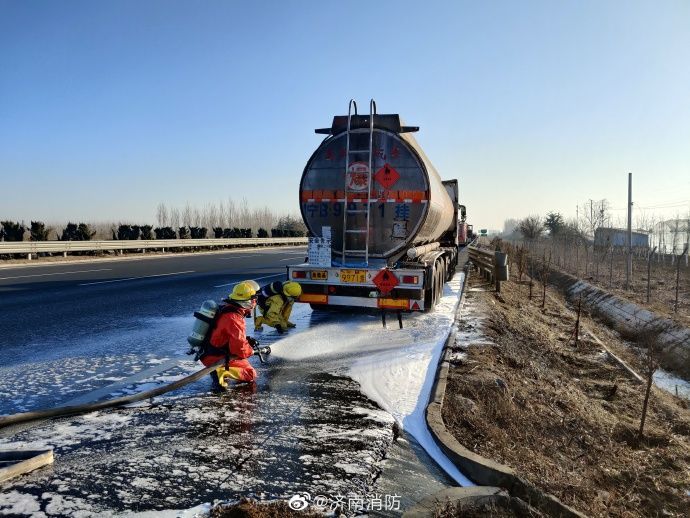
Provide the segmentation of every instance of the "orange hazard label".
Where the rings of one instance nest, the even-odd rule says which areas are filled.
[[[391,292],[399,283],[398,279],[393,273],[388,270],[384,269],[379,272],[372,280],[382,294],[387,294]]]
[[[393,185],[400,179],[400,175],[394,167],[387,163],[382,167],[375,173],[374,178],[383,186],[388,190]]]

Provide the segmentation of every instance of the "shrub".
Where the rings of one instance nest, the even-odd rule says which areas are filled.
[[[263,228],[259,228],[257,232],[257,237],[260,238],[268,238],[269,236],[267,231]]]
[[[146,240],[150,240],[154,239],[152,231],[153,226],[149,225],[144,225],[142,226],[141,227],[141,239]]]
[[[155,237],[157,239],[163,239],[165,240],[174,239],[178,238],[173,228],[168,226],[169,227],[158,227],[154,229]]]
[[[203,239],[207,237],[207,232],[208,232],[207,228],[203,227],[190,227],[191,238],[194,239]]]
[[[184,226],[180,227],[178,233],[179,239],[189,239],[190,237],[189,229],[187,227]]]
[[[119,225],[115,239],[122,240],[139,240],[141,232],[141,228],[137,225],[129,226],[131,225]]]
[[[90,229],[89,225],[83,223],[75,224],[70,222],[63,230],[61,235],[58,239],[62,241],[90,241],[96,232]]]
[[[19,223],[10,221],[4,221],[0,223],[3,230],[2,234],[2,238],[6,241],[23,241],[23,236],[26,229],[24,226]]]
[[[46,229],[45,224],[39,221],[31,221],[30,234],[30,241],[47,241],[51,228]]]
[[[223,233],[224,231],[222,227],[214,227],[213,230],[215,238],[219,239],[223,237]]]

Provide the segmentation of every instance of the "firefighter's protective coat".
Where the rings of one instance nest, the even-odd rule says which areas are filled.
[[[295,326],[289,320],[293,306],[293,301],[285,298],[281,293],[267,298],[263,306],[260,306],[262,316],[256,317],[255,326],[260,327],[263,323],[272,327],[280,326],[284,329]]]
[[[254,351],[246,338],[245,318],[250,315],[250,310],[230,304],[221,309],[221,314],[210,339],[211,345],[219,349],[227,349],[229,355],[236,357],[228,363],[228,369],[221,367],[217,372],[221,385],[226,378],[240,381],[251,382],[256,380],[256,372],[247,359],[253,355]],[[218,354],[209,354],[201,359],[202,363],[208,367],[225,356]]]

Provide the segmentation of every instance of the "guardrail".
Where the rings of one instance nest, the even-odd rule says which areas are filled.
[[[500,293],[500,282],[509,280],[509,275],[508,258],[507,254],[499,251],[493,251],[473,246],[468,246],[470,260],[484,277],[491,282],[495,282],[496,291]]]
[[[63,257],[71,252],[94,251],[114,251],[121,254],[125,250],[140,250],[144,253],[148,250],[159,249],[163,251],[168,249],[221,248],[231,247],[289,245],[303,245],[308,243],[308,238],[290,237],[282,238],[228,238],[153,240],[104,240],[82,241],[56,241],[0,242],[0,254],[27,254],[27,259],[31,260],[33,255],[41,253],[63,253]]]

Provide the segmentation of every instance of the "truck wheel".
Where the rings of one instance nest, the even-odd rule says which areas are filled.
[[[437,270],[435,265],[432,271],[429,281],[429,288],[425,289],[424,306],[425,304],[424,313],[431,312],[436,303],[436,296],[437,291],[436,287],[437,281]]]
[[[442,286],[442,262],[438,260],[433,271],[435,272],[434,279],[434,285],[435,289],[434,300],[434,306],[440,301]]]

